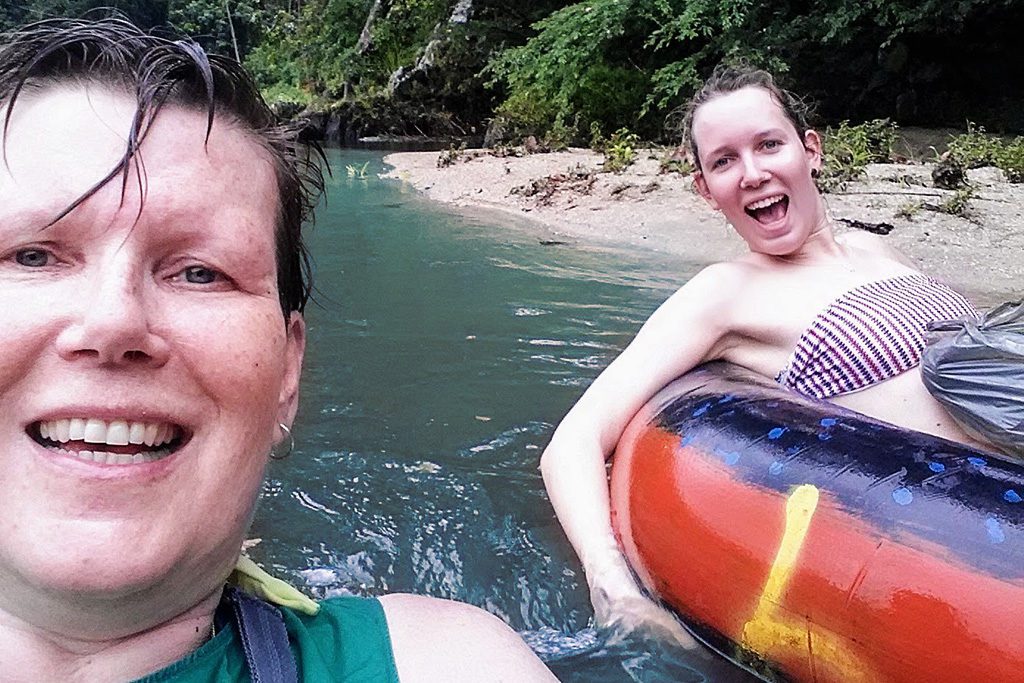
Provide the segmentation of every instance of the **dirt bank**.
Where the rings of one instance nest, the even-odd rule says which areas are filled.
[[[638,162],[621,174],[599,173],[603,156],[585,149],[517,157],[496,157],[484,151],[469,151],[461,154],[449,165],[439,169],[437,152],[395,153],[384,158],[394,169],[386,175],[407,182],[433,200],[460,206],[492,209],[532,220],[540,231],[540,238],[591,244],[608,243],[679,254],[707,264],[741,253],[745,246],[716,212],[712,211],[694,191],[690,179],[677,173],[659,174],[660,152],[641,153]],[[955,285],[983,306],[1021,297],[1024,291],[1024,186],[1007,183],[998,169],[979,169],[969,174],[976,191],[964,215],[949,215],[928,207],[940,208],[955,193],[933,187],[929,164],[887,164],[868,167],[865,178],[825,197],[833,219],[843,226],[845,220],[891,224],[892,230],[885,238],[921,265],[924,271]]]

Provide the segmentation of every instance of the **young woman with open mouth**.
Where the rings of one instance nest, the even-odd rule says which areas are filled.
[[[900,426],[964,442],[972,441],[922,385],[918,368],[926,323],[974,314],[966,298],[924,274],[875,236],[864,233],[837,237],[815,180],[822,164],[821,137],[807,125],[801,101],[777,86],[765,71],[719,67],[690,104],[685,138],[696,169],[693,180],[701,196],[723,215],[749,247],[749,254],[705,268],[660,306],[621,355],[596,379],[559,425],[541,460],[545,482],[557,515],[586,570],[598,621],[611,626],[660,625],[685,641],[688,636],[639,591],[619,551],[611,529],[605,464],[630,419],[664,385],[702,362],[719,359],[743,366],[803,393],[819,397]]]

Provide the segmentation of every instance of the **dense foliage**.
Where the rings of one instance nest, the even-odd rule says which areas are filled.
[[[225,54],[243,56],[260,36],[259,27],[264,20],[267,11],[264,6],[274,4],[256,0],[3,0],[0,4],[0,30],[36,20],[60,16],[78,17],[88,13],[105,14],[113,10],[128,16],[137,24],[146,29],[157,29],[169,25],[200,40],[208,49]]]
[[[168,23],[201,39],[207,47],[242,58],[256,75],[271,100],[291,103],[291,112],[306,107],[340,116],[350,131],[465,135],[480,134],[490,120],[493,141],[533,134],[554,144],[582,143],[625,127],[647,139],[671,140],[677,136],[665,123],[718,61],[740,59],[775,70],[785,84],[814,96],[824,120],[887,118],[903,124],[963,126],[968,118],[995,130],[1024,131],[1024,63],[1010,55],[1018,27],[1024,26],[1024,4],[1016,0],[826,0],[810,3],[739,0],[539,0],[528,3],[499,0],[7,0],[0,5],[0,28],[53,15],[76,15],[98,6],[115,7],[148,28]]]
[[[817,3],[767,3],[750,0],[588,0],[571,4],[534,25],[535,35],[522,45],[505,50],[490,63],[496,81],[507,84],[509,94],[499,110],[511,120],[541,126],[571,119],[585,131],[596,120],[605,131],[629,124],[652,136],[660,133],[666,113],[684,101],[717,62],[741,59],[773,70],[799,91],[811,91],[828,106],[824,112],[829,119],[875,116],[897,117],[906,122],[935,123],[927,118],[949,110],[952,123],[963,124],[961,103],[942,103],[942,89],[966,96],[968,87],[986,86],[993,95],[1012,83],[1010,96],[1020,100],[1020,82],[1001,70],[1013,38],[1006,25],[1023,26],[1024,13],[1014,0],[966,0],[954,3],[937,0],[827,0]],[[938,103],[921,101],[929,92],[940,95]],[[959,79],[965,68],[974,68],[971,79]],[[545,111],[537,112],[533,102],[545,102]]]

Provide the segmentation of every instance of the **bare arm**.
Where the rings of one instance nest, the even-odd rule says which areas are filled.
[[[558,426],[540,461],[547,492],[560,522],[584,566],[599,622],[607,623],[615,618],[615,604],[641,596],[613,537],[605,461],[610,456],[630,419],[665,384],[703,361],[720,356],[726,339],[728,304],[737,288],[733,266],[720,265],[705,269],[668,300],[649,319],[632,342],[592,384]]]
[[[557,683],[555,678],[515,632],[499,619],[483,610],[467,604],[407,594],[394,594],[380,598],[388,623],[396,665],[401,683],[477,683],[481,681],[516,683]]]

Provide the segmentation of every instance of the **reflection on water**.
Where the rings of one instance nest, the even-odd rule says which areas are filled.
[[[695,271],[692,265],[648,255],[565,246],[543,247],[528,231],[443,212],[396,182],[345,177],[342,171],[331,181],[328,200],[310,237],[316,264],[317,303],[307,311],[309,337],[295,452],[285,461],[272,463],[252,535],[262,539],[252,555],[317,596],[408,591],[468,601],[497,614],[522,633],[564,682],[746,680],[734,669],[702,654],[676,651],[658,643],[636,640],[609,646],[593,631],[585,578],[558,525],[544,493],[536,462],[555,424],[590,381],[612,359],[671,288]],[[332,153],[335,170],[369,161],[371,172],[382,168],[379,154],[346,151]]]

